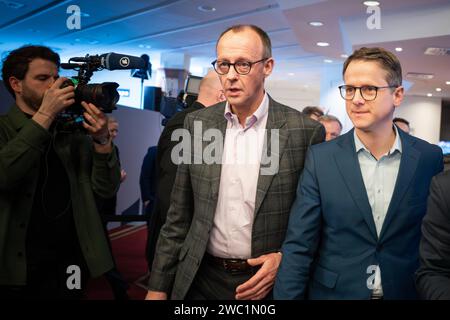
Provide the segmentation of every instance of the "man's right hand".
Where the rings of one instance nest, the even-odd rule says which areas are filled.
[[[167,294],[164,292],[152,291],[148,291],[147,296],[146,294],[145,300],[167,300]]]
[[[44,127],[48,129],[51,124],[57,115],[59,113],[71,105],[75,102],[74,86],[68,86],[64,88],[60,88],[62,84],[67,78],[62,77],[57,79],[50,88],[45,91],[42,102],[40,108],[32,118],[37,122]]]

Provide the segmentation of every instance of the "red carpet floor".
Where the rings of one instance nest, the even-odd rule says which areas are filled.
[[[147,264],[145,257],[145,250],[147,235],[147,229],[146,225],[136,226],[128,225],[110,230],[110,235],[114,257],[116,261],[118,269],[130,286],[128,290],[128,295],[131,300],[143,300],[147,292],[144,288],[146,280]],[[87,285],[86,296],[87,300],[114,300],[110,286],[104,277],[95,279],[91,279]]]

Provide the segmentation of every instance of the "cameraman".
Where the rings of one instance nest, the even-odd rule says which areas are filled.
[[[59,113],[73,104],[75,95],[73,86],[60,87],[66,79],[58,76],[60,61],[58,54],[44,46],[25,46],[10,52],[3,62],[2,75],[6,87],[15,99],[15,103],[10,109],[8,114],[0,117],[0,296],[10,298],[81,298],[87,278],[99,276],[112,268],[113,264],[94,199],[94,193],[106,198],[114,195],[119,185],[120,177],[120,167],[109,136],[106,116],[93,104],[81,103],[85,110],[83,126],[88,135],[78,130],[63,130],[64,123],[56,119]]]

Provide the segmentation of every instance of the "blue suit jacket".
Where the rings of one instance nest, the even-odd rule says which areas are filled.
[[[384,299],[412,299],[417,298],[414,282],[414,273],[419,267],[419,247],[421,222],[426,210],[426,202],[432,177],[443,169],[442,153],[441,149],[422,140],[413,137],[399,130],[402,146],[401,162],[394,191],[379,238],[378,237],[355,149],[353,130],[332,141],[313,146],[309,149],[305,163],[305,167],[298,187],[296,199],[292,207],[286,239],[282,248],[283,257],[275,284],[274,295],[275,299],[368,299],[372,293],[368,286],[374,273],[369,266],[380,265]]]

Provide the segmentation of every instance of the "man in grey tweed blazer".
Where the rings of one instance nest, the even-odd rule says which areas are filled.
[[[281,257],[279,250],[284,240],[291,206],[295,195],[297,183],[302,170],[307,149],[310,145],[324,141],[325,131],[319,123],[309,119],[297,111],[274,101],[264,90],[264,80],[271,73],[274,63],[271,53],[270,39],[264,31],[252,25],[230,27],[220,36],[216,47],[218,59],[212,63],[222,83],[227,102],[188,114],[184,123],[188,138],[183,137],[183,144],[190,142],[190,148],[182,150],[188,155],[179,166],[171,198],[171,204],[165,225],[161,229],[149,284],[147,299],[249,299],[269,298]],[[242,151],[257,157],[256,163],[233,163],[227,162]],[[250,142],[245,148],[241,145],[246,142]]]

